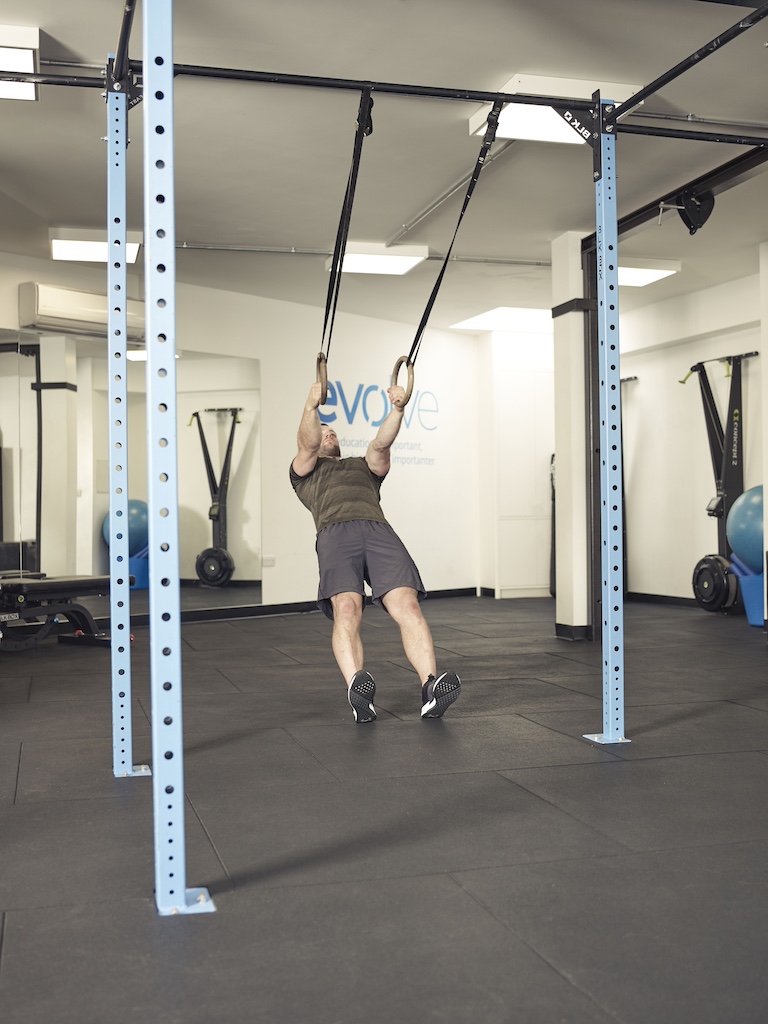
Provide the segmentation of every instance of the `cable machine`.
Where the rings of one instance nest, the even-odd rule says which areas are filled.
[[[744,414],[742,400],[742,361],[760,354],[754,351],[748,353],[699,362],[693,366],[680,383],[684,384],[694,373],[698,375],[716,492],[706,509],[708,515],[717,519],[718,551],[701,559],[694,569],[692,583],[695,598],[700,607],[712,612],[726,609],[734,605],[738,596],[738,579],[730,570],[731,549],[726,533],[727,518],[731,508],[744,489],[743,452]],[[727,375],[731,379],[727,417],[725,430],[720,418],[705,363],[714,361],[727,364]]]
[[[212,523],[212,547],[207,548],[198,555],[195,564],[196,572],[201,583],[208,586],[224,586],[229,582],[235,570],[234,560],[226,548],[227,542],[227,502],[235,429],[239,421],[238,414],[242,408],[206,408],[205,413],[229,414],[231,418],[230,432],[222,469],[217,483],[199,411],[194,412],[190,421],[196,420],[199,432],[212,502],[208,515]]]

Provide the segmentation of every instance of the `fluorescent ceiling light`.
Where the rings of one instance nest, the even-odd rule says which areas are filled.
[[[570,144],[583,144],[585,140],[552,107],[510,103],[502,109],[496,137]],[[516,75],[501,87],[500,92],[572,99],[590,99],[595,91],[599,90],[603,99],[621,103],[639,91],[639,85],[569,79],[530,75]],[[475,135],[483,134],[486,129],[489,106],[485,106],[469,118],[469,133]],[[583,124],[587,118],[591,130],[592,122],[590,115],[585,111],[575,111],[574,118]]]
[[[682,269],[682,265],[679,261],[663,260],[646,260],[636,259],[621,263],[618,268],[618,284],[622,287],[642,287],[677,273]]]
[[[38,28],[29,28],[17,26],[0,26],[0,70],[12,72],[35,73],[38,69],[39,32]],[[0,80],[0,99],[9,99],[35,101],[39,98],[36,83],[19,83]]]
[[[106,231],[96,231],[79,229],[58,228],[49,230],[52,259],[82,262],[95,262],[106,263],[116,251],[107,241]],[[142,232],[127,232],[127,236],[124,257],[128,263],[136,263],[142,239]]]
[[[342,272],[349,273],[388,275],[403,275],[429,256],[428,246],[406,245],[387,246],[379,243],[361,243],[349,242],[342,261]],[[333,264],[333,256],[326,261],[326,269],[330,270]]]
[[[553,326],[551,310],[511,307],[498,307],[452,325],[450,329],[472,331],[497,331],[524,334],[532,334],[553,335]]]

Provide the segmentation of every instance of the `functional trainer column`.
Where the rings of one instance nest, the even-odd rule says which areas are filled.
[[[186,880],[179,575],[176,382],[175,237],[173,155],[173,0],[145,0],[143,7],[144,222],[146,303],[149,546],[150,654],[155,858],[155,900],[160,915],[212,911],[216,909],[206,888],[186,889]]]
[[[594,139],[596,203],[597,305],[599,358],[602,609],[603,709],[603,733],[586,735],[587,739],[602,743],[630,742],[624,737],[624,668],[622,494],[622,460],[618,277],[618,242],[614,103],[601,101],[596,93],[600,137]]]
[[[107,104],[108,116],[107,144],[108,226],[108,362],[110,529],[110,614],[113,738],[113,774],[117,777],[150,774],[149,765],[133,765],[132,740],[132,705],[130,639],[130,581],[129,577],[127,379],[127,267],[126,252],[127,230],[126,195],[127,106],[125,82],[115,82],[110,73],[108,80]],[[112,71],[113,63],[111,58],[107,70]]]

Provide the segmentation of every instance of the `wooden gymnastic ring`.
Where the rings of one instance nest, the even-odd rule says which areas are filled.
[[[321,352],[317,355],[316,374],[316,382],[321,384],[321,388],[320,405],[325,405],[327,398],[327,362],[325,354]]]
[[[391,386],[397,385],[397,380],[401,366],[405,364],[407,368],[408,375],[404,398],[400,407],[404,408],[407,404],[412,394],[414,383],[414,367],[408,356],[401,356],[396,363],[392,375]]]

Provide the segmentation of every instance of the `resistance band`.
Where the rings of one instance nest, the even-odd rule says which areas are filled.
[[[391,384],[396,385],[401,366],[406,365],[408,376],[403,405],[407,404],[411,396],[414,382],[414,366],[427,323],[441,286],[458,232],[491,146],[495,139],[500,114],[504,104],[498,100],[494,105],[488,117],[487,128],[478,159],[468,185],[467,191],[454,234],[418,327],[409,355],[400,357],[395,364]]]
[[[362,90],[352,159],[331,265],[322,336],[321,349],[317,357],[316,381],[321,384],[321,405],[327,401],[327,360],[329,352],[341,280],[341,272],[351,218],[354,195],[360,162],[364,137],[372,134],[373,129],[371,115],[373,103],[370,87]]]

